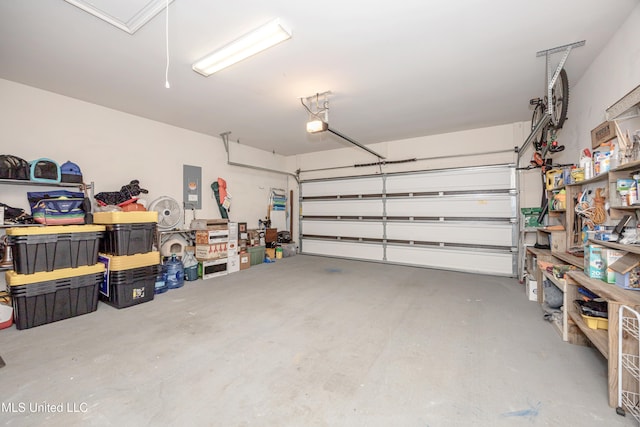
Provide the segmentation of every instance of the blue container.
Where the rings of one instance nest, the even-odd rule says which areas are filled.
[[[169,289],[179,288],[184,285],[184,267],[181,261],[177,259],[175,254],[172,254],[170,259],[165,262],[166,273],[167,275],[166,282]]]
[[[155,280],[155,284],[154,293],[156,294],[160,294],[165,292],[169,289],[167,281],[167,277],[166,266],[163,265],[161,270],[157,275]]]
[[[194,281],[198,279],[198,265],[196,264],[194,265],[189,267],[185,267],[184,270],[184,279],[188,281]]]

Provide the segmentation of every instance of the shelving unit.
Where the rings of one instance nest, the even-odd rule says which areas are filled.
[[[566,273],[566,283],[558,280],[549,272],[537,270],[538,290],[538,302],[543,303],[542,278],[546,278],[564,292],[563,302],[564,310],[562,324],[558,322],[554,325],[569,342],[578,344],[589,342],[608,360],[608,379],[609,403],[611,407],[621,406],[640,422],[640,319],[636,312],[640,307],[640,292],[626,289],[587,276],[584,272],[584,258],[576,255],[584,247],[580,224],[576,224],[575,209],[578,197],[585,189],[605,188],[608,204],[606,225],[614,225],[625,215],[632,214],[639,220],[640,202],[629,205],[617,193],[617,180],[640,174],[640,159],[635,159],[578,183],[560,185],[546,190],[548,199],[552,199],[554,193],[565,190],[566,208],[554,210],[551,203],[548,217],[551,225],[561,225],[563,229],[538,228],[538,241],[546,234],[549,238],[551,251],[540,252],[532,248],[526,248],[526,266],[530,265],[534,257],[555,263],[567,263],[580,269]],[[640,128],[640,85],[607,110],[606,119],[615,123],[617,137]],[[573,302],[580,297],[578,290],[580,286],[604,299],[609,313],[608,329],[591,329]],[[640,254],[640,245],[629,245],[606,241],[590,240],[591,243],[622,251]],[[525,144],[530,143],[534,136],[530,135]]]
[[[567,298],[571,301],[578,299],[578,286],[582,286],[607,301],[609,317],[608,322],[608,330],[596,329],[589,328],[573,304],[568,307],[569,316],[589,340],[608,361],[609,383],[609,404],[614,408],[617,404],[617,398],[619,379],[619,371],[618,362],[620,342],[618,336],[619,321],[616,315],[621,306],[640,307],[640,292],[626,290],[614,285],[606,283],[601,280],[590,278],[582,271],[573,271],[566,274],[571,279],[567,291]],[[623,381],[627,381],[628,377],[624,376]]]
[[[569,341],[569,326],[567,310],[567,306],[570,301],[567,300],[567,284],[565,280],[559,279],[552,274],[547,271],[542,271],[542,276],[550,281],[554,285],[560,289],[563,293],[563,297],[562,316],[560,320],[552,322],[560,335],[564,341]],[[544,302],[544,291],[542,297]]]
[[[0,179],[0,185],[11,185],[24,186],[70,188],[79,188],[83,193],[85,189],[90,190],[90,196],[93,200],[93,195],[94,183],[92,182],[88,184],[82,183],[70,183],[62,182],[58,183],[44,182],[39,182],[27,180]],[[18,227],[41,227],[45,225],[39,224],[4,224],[4,217],[0,224],[0,234],[4,234],[4,229]],[[0,271],[9,270],[6,268],[0,267]]]
[[[170,239],[174,236],[180,236],[185,242],[186,240],[188,246],[195,246],[195,230],[181,229],[176,229],[174,230],[156,230],[154,244],[155,250],[161,251],[163,245]]]
[[[37,187],[47,187],[76,188],[83,192],[85,189],[90,191],[90,197],[93,204],[93,197],[94,183],[71,183],[61,182],[59,183],[39,182],[27,180],[0,179],[0,185],[34,186]],[[41,226],[41,224],[10,224],[4,225],[4,219],[0,225],[0,229],[16,227]]]

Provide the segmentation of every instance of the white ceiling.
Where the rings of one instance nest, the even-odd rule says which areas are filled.
[[[329,0],[310,2],[291,0],[237,0],[233,1],[175,0],[169,7],[170,89],[165,89],[165,13],[164,9],[131,35],[62,0],[1,0],[0,5],[0,77],[210,135],[231,131],[231,140],[284,155],[331,149],[350,145],[332,134],[309,135],[304,131],[307,115],[298,98],[330,90],[329,126],[364,144],[529,120],[528,99],[543,94],[545,61],[535,56],[538,51],[586,39],[586,45],[571,52],[566,67],[571,87],[578,79],[640,0],[412,0],[365,2]],[[202,56],[278,16],[293,32],[292,39],[207,78],[193,72],[190,65]],[[143,8],[150,0],[95,1],[84,2],[117,11],[118,19],[126,21],[132,13],[131,3]],[[557,62],[562,54],[551,57]]]

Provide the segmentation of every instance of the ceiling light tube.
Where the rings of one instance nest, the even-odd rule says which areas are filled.
[[[328,124],[325,122],[321,120],[317,119],[309,121],[306,125],[306,129],[308,133],[316,133],[326,131],[328,128]]]
[[[207,76],[269,48],[281,42],[291,38],[291,31],[282,26],[279,19],[275,19],[243,36],[220,49],[213,52],[193,64],[192,69],[202,75]]]

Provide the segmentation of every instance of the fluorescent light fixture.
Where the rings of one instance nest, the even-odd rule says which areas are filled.
[[[308,133],[316,133],[326,131],[328,128],[328,124],[325,122],[321,120],[317,119],[309,121],[306,125],[306,129]]]
[[[205,76],[208,76],[220,70],[256,54],[290,38],[291,32],[283,27],[279,19],[275,19],[243,36],[220,49],[215,51],[196,62],[192,65],[193,70]]]

